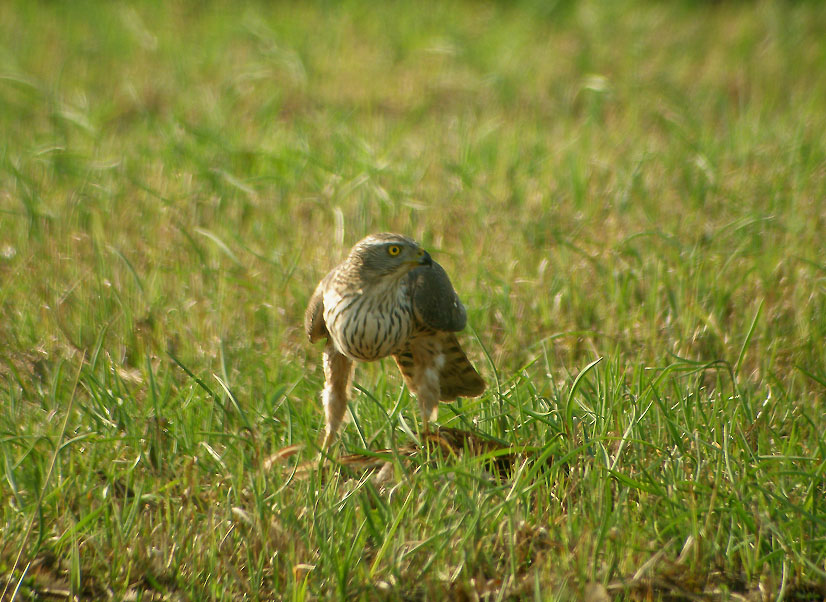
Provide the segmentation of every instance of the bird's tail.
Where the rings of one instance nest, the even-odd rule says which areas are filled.
[[[439,372],[440,386],[440,401],[451,401],[459,397],[475,397],[481,395],[486,386],[485,382],[468,359],[454,333],[444,333],[443,338],[443,353],[445,357],[445,361]]]
[[[440,401],[452,401],[459,397],[475,397],[481,395],[487,385],[468,359],[455,334],[446,332],[439,334],[440,352],[435,354],[434,363],[439,373]],[[415,364],[412,351],[408,348],[395,355],[394,358],[410,390],[416,393]]]

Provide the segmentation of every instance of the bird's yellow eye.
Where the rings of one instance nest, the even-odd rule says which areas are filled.
[[[392,256],[396,256],[400,254],[401,250],[401,248],[397,245],[390,245],[388,248],[388,254]]]

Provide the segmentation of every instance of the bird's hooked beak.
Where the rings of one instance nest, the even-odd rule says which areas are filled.
[[[418,263],[421,265],[432,266],[432,259],[428,252],[422,249],[418,250]]]
[[[417,248],[413,254],[412,252],[403,263],[404,266],[403,271],[405,273],[409,270],[415,269],[421,266],[432,266],[433,262],[429,253],[421,248]]]

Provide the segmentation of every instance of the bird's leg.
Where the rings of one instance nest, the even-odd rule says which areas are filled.
[[[430,437],[430,433],[429,420],[426,414],[422,411],[422,435],[424,440]]]
[[[438,383],[438,374],[435,380],[436,388],[426,386],[420,387],[417,393],[417,397],[422,415],[422,433],[421,438],[422,444],[427,449],[431,449],[427,442],[435,442],[442,450],[455,455],[454,447],[440,435],[438,431],[431,433],[430,426],[430,422],[435,421],[438,413],[438,398],[439,394]],[[424,373],[435,372],[432,368],[428,368]]]
[[[417,374],[416,391],[415,391],[422,418],[422,440],[425,441],[431,438],[430,423],[437,419],[438,414],[439,392],[440,394],[438,370],[431,366],[424,368],[420,366]]]
[[[438,435],[431,432],[430,423],[436,420],[438,412],[438,388],[435,397],[431,388],[421,386],[417,392],[417,397],[422,417],[421,444],[426,447],[428,441],[434,440],[440,444]]]
[[[323,444],[323,449],[327,450],[333,442],[343,419],[347,404],[354,367],[354,362],[337,351],[332,341],[328,341],[323,354],[323,363],[325,378],[325,384],[322,394],[322,400],[324,405],[326,426]]]
[[[436,420],[438,413],[438,406],[441,392],[439,372],[444,362],[443,356],[439,341],[434,338],[430,337],[417,340],[413,342],[410,349],[413,371],[412,378],[409,383],[411,389],[416,395],[422,417],[422,442],[431,438],[430,423]],[[399,366],[403,368],[407,365],[402,358]]]
[[[431,421],[435,421],[438,414],[438,398],[432,394],[432,390],[421,386],[417,392],[417,397],[422,417],[422,433],[424,438],[427,438],[431,435],[430,426]]]

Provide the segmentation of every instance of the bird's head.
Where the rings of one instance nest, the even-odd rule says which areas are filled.
[[[422,265],[431,265],[432,261],[429,254],[410,238],[397,234],[382,233],[371,235],[363,239],[354,246],[347,260],[357,266],[361,278],[369,280],[398,280],[411,270]]]

